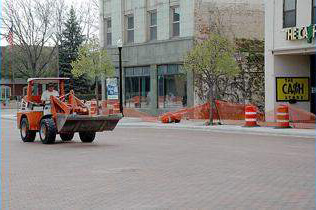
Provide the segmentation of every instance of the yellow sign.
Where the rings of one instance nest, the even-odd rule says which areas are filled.
[[[276,80],[276,91],[277,101],[287,101],[295,99],[297,101],[309,101],[310,91],[309,77],[277,77]]]

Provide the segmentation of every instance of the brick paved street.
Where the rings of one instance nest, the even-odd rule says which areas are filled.
[[[150,209],[315,209],[315,140],[307,138],[295,138],[271,136],[197,131],[191,131],[173,129],[127,128],[121,127],[110,133],[98,134],[97,139],[93,144],[82,144],[77,135],[74,142],[68,143],[61,143],[58,136],[58,143],[54,145],[43,145],[38,141],[34,143],[22,143],[19,136],[19,132],[15,127],[15,121],[1,119],[2,135],[8,143],[10,163],[6,169],[11,171],[10,198],[7,202],[11,209]]]

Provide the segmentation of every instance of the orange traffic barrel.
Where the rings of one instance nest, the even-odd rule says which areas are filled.
[[[276,128],[291,128],[290,125],[289,111],[289,107],[286,105],[280,105],[279,107],[278,105],[277,112],[277,124]]]
[[[102,101],[102,108],[105,109],[106,109],[108,104],[106,100],[104,101]]]
[[[249,105],[245,107],[245,123],[244,127],[256,127],[258,126],[257,121],[257,111],[256,107],[252,105]]]
[[[171,115],[170,114],[166,114],[161,117],[161,122],[164,123],[171,123],[172,121]]]
[[[182,116],[179,114],[165,113],[167,114],[164,114],[161,118],[161,122],[164,123],[180,123]]]
[[[113,113],[115,114],[120,113],[120,105],[121,104],[117,103],[113,105]]]
[[[97,112],[97,102],[94,100],[93,99],[90,103],[90,113],[91,115],[95,115]]]

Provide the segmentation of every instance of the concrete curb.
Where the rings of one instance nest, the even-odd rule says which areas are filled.
[[[190,125],[168,124],[170,125],[156,124],[150,125],[143,123],[138,123],[137,125],[133,123],[122,123],[117,126],[120,127],[126,127],[135,128],[140,127],[144,128],[173,129],[194,130],[198,131],[213,132],[217,132],[234,133],[241,134],[264,135],[287,136],[291,137],[314,138],[316,137],[316,133],[315,130],[307,129],[277,129],[266,127],[250,128],[238,126],[226,125],[214,126],[210,127],[206,126]]]

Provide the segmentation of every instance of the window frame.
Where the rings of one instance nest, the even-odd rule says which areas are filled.
[[[126,33],[125,38],[125,42],[126,44],[130,44],[134,43],[135,39],[135,30],[134,32],[135,26],[135,18],[133,14],[129,14],[125,16],[125,29]],[[133,18],[133,28],[129,28],[129,18]],[[129,40],[129,32],[132,32],[133,35],[132,40]]]
[[[296,27],[297,23],[297,0],[293,0],[295,1],[295,9],[289,10],[285,10],[285,4],[287,0],[283,0],[283,28],[287,28]],[[293,26],[289,26],[285,25],[285,14],[289,12],[292,12],[295,11],[295,24]]]
[[[157,11],[156,9],[154,10],[148,11],[148,40],[151,41],[156,41],[158,38],[158,33],[157,35],[158,29],[158,18]],[[155,14],[156,16],[156,23],[154,24],[152,24],[152,15]],[[153,29],[157,32],[155,32],[156,34],[154,39],[152,35],[152,30]]]
[[[179,5],[171,7],[171,37],[180,37],[180,33],[181,35],[180,30],[181,25],[180,22],[181,24],[180,18],[181,20],[181,10]],[[179,9],[179,20],[177,21],[174,20],[174,16],[176,8],[177,9]],[[179,30],[177,35],[175,35],[175,30],[173,29],[175,29],[174,25],[177,24],[179,25]]]

